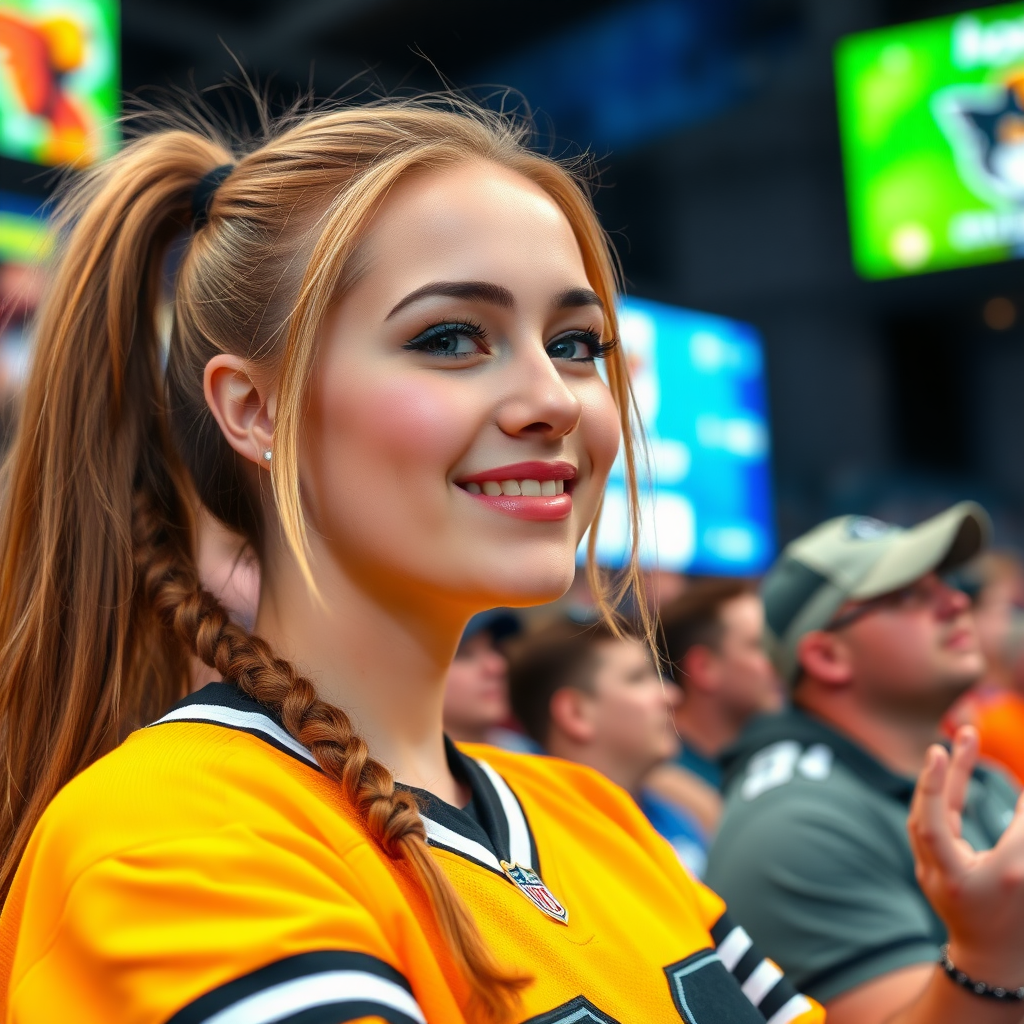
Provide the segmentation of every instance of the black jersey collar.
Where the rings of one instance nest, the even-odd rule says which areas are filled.
[[[471,792],[470,810],[457,808],[423,790],[403,786],[418,797],[429,843],[464,857],[504,877],[501,860],[539,871],[536,842],[518,799],[503,778],[485,761],[472,758],[462,752],[446,737],[445,746],[449,765],[453,773]],[[312,753],[286,730],[278,717],[229,682],[211,683],[180,701],[151,727],[174,722],[202,722],[248,733],[316,770],[321,770]]]
[[[198,722],[214,724],[253,735],[319,771],[319,766],[311,752],[286,730],[278,717],[233,684],[222,682],[212,682],[181,700],[167,713],[149,727],[176,722]]]
[[[501,860],[540,872],[535,841],[527,819],[517,797],[502,777],[485,761],[472,758],[462,752],[446,737],[445,742],[449,766],[456,778],[471,790],[471,803],[464,809],[455,807],[424,790],[408,787],[420,800],[421,814],[430,844],[461,855],[503,876]]]

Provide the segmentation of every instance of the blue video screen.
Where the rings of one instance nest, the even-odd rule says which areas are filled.
[[[753,326],[726,318],[636,298],[623,298],[620,309],[620,333],[648,443],[649,472],[641,468],[642,556],[645,567],[707,575],[755,575],[767,569],[775,554],[770,462],[770,439],[762,341]],[[596,546],[600,564],[618,568],[627,561],[629,529],[623,459],[620,454],[609,480]]]

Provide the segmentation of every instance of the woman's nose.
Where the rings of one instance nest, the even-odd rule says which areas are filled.
[[[511,436],[535,434],[548,438],[558,438],[573,432],[579,424],[582,412],[581,402],[559,373],[554,362],[542,348],[539,353],[533,352],[516,356],[508,370],[510,381],[507,394],[499,409],[498,424],[502,431]]]

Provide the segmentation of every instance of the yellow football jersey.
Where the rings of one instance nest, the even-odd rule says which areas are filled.
[[[411,1024],[476,1024],[466,1016],[467,987],[447,956],[428,903],[403,866],[388,859],[367,836],[310,754],[271,715],[228,683],[206,686],[81,774],[56,797],[35,830],[0,918],[0,998],[7,1024],[340,1024],[351,1021]],[[627,795],[591,770],[551,759],[449,745],[449,760],[473,795],[468,809],[458,809],[421,793],[429,843],[499,959],[532,976],[519,1019],[526,1024],[821,1024],[823,1009],[792,990],[775,965],[755,952],[745,932],[724,919],[722,900],[691,878]]]

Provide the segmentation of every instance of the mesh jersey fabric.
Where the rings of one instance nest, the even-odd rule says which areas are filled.
[[[270,1024],[340,1024],[351,1021],[403,1024],[466,1024],[467,988],[446,954],[425,894],[365,836],[330,779],[267,712],[228,683],[207,686],[79,775],[54,799],[33,834],[0,919],[0,1004],[6,1024],[73,1021],[77,1024]],[[532,1024],[692,1024],[821,1023],[823,1010],[793,990],[772,962],[759,956],[743,929],[731,924],[717,895],[691,879],[626,794],[592,771],[554,760],[481,748],[448,749],[473,790],[477,820],[436,799],[422,809],[433,852],[470,908],[497,958],[533,976],[518,1020]],[[567,925],[542,913],[505,874],[499,861],[514,861],[537,874],[569,913]]]

